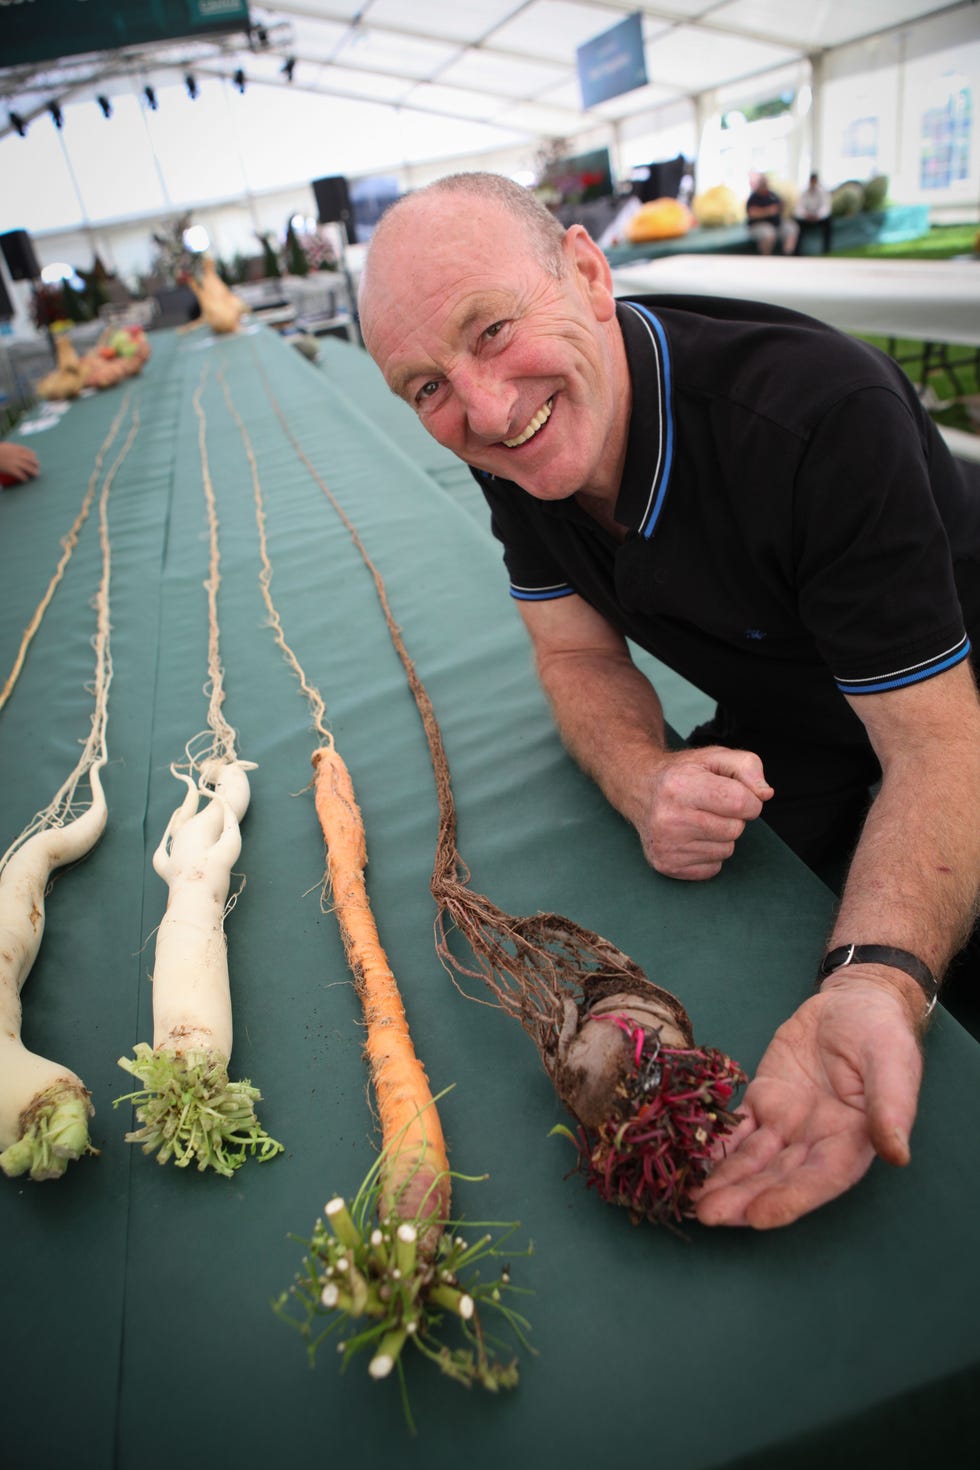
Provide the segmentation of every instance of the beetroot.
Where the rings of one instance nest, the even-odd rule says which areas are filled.
[[[615,993],[569,1008],[568,1031],[560,1037],[555,1082],[562,1100],[578,1121],[579,1166],[602,1200],[627,1207],[634,1224],[644,1220],[673,1226],[693,1214],[692,1193],[708,1175],[714,1145],[731,1130],[738,1118],[729,1108],[736,1089],[747,1080],[740,1068],[719,1050],[695,1048],[688,1017],[674,997],[650,984],[652,995]]]

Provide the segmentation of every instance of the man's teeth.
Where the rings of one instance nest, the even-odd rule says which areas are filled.
[[[546,403],[538,412],[519,436],[513,439],[503,441],[506,447],[518,447],[533,437],[549,418],[552,412],[553,400],[549,399]]]

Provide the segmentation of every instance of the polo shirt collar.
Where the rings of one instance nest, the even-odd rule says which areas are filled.
[[[652,536],[663,509],[675,456],[675,437],[670,350],[665,328],[655,313],[641,303],[620,300],[617,304],[617,315],[623,334],[632,387],[632,408],[623,476],[615,513],[616,520],[648,539]]]
[[[632,403],[624,470],[614,513],[616,521],[648,540],[653,534],[663,510],[675,456],[675,436],[670,349],[664,325],[649,308],[634,301],[620,300],[615,308],[623,336],[632,391]],[[574,495],[564,499],[537,502],[540,513],[548,517],[578,521],[594,528],[595,521],[577,504]],[[479,470],[480,478],[492,484],[496,477]]]

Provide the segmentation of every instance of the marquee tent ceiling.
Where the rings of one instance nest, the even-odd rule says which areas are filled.
[[[446,119],[443,157],[459,154],[461,137],[482,137],[486,149],[541,138],[571,138],[601,122],[615,121],[678,99],[777,69],[824,50],[887,31],[929,14],[961,7],[946,0],[673,0],[641,5],[632,0],[286,0],[284,4],[250,6],[251,32],[88,54],[51,62],[0,68],[0,138],[56,106],[90,101],[191,72],[201,78],[221,77],[249,88],[381,106],[400,128],[415,114]],[[576,67],[576,49],[637,10],[642,13],[648,84],[583,111]]]

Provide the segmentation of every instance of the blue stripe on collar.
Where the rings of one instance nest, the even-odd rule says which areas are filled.
[[[650,488],[649,498],[638,528],[645,539],[649,539],[655,528],[661,512],[668,487],[673,458],[675,433],[672,400],[672,380],[668,342],[662,325],[655,315],[639,303],[627,300],[621,303],[641,315],[648,332],[656,363],[656,387],[660,429],[659,449]]]

